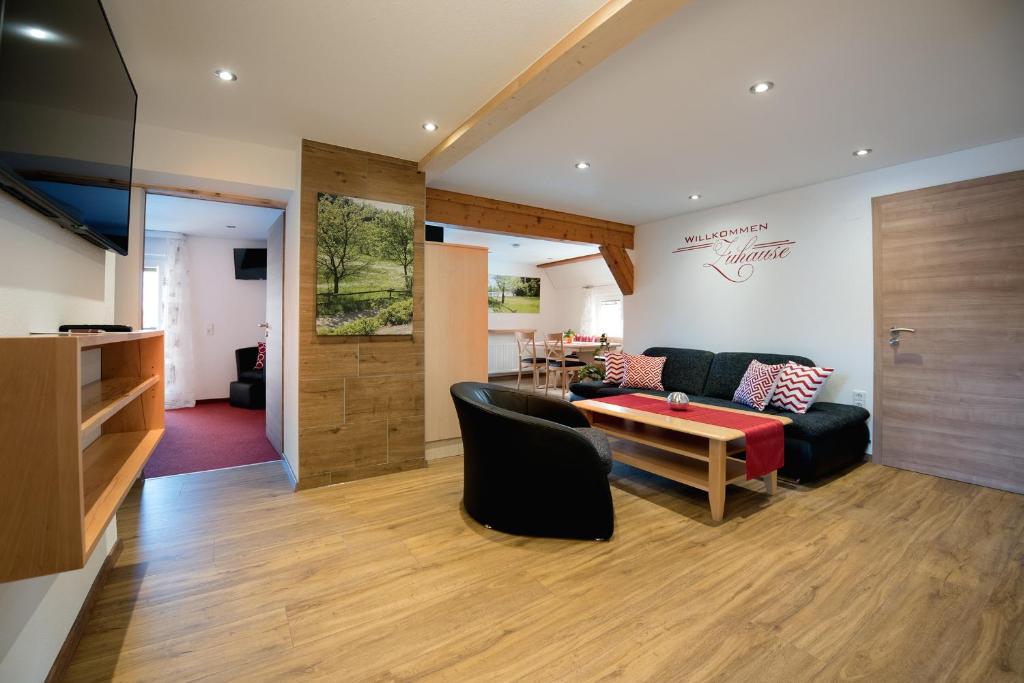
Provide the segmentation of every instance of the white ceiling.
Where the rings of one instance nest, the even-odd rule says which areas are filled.
[[[488,247],[489,259],[503,262],[536,265],[551,261],[566,259],[598,252],[595,246],[511,236],[492,233],[467,230],[445,226],[444,231],[444,239],[445,243],[463,244]]]
[[[102,0],[140,96],[138,117],[145,123],[274,146],[294,148],[300,137],[417,160],[530,64],[603,4],[604,0],[348,0],[177,0],[170,1]],[[217,67],[237,71],[238,81],[224,84],[212,75]],[[428,135],[420,126],[425,120],[437,121],[440,130]]]
[[[146,200],[146,230],[156,230],[176,232],[195,236],[237,240],[265,240],[271,226],[283,212],[277,209],[203,200],[148,194]],[[237,226],[232,229],[228,225]]]
[[[695,0],[630,44],[440,176],[428,178],[428,185],[631,223],[637,223],[1024,135],[1024,1],[1011,0]],[[751,96],[746,89],[760,79],[775,81],[776,88],[763,96]],[[853,158],[852,150],[870,146],[875,152],[866,158]],[[582,158],[594,164],[587,172],[576,171],[572,164]],[[692,192],[704,195],[698,202],[686,199]]]

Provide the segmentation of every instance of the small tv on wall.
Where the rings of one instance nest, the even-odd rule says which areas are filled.
[[[267,248],[235,248],[234,252],[235,280],[267,280]]]
[[[123,254],[128,254],[130,193],[137,94],[99,0],[1,0],[0,5],[0,187],[69,230],[102,247]]]

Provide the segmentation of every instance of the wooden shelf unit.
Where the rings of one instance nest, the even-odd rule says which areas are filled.
[[[0,517],[0,583],[82,568],[164,432],[163,337],[162,331],[81,335],[42,335],[0,339]],[[83,373],[96,370],[95,364],[83,360],[83,352],[94,349],[100,353],[99,378],[83,385]]]

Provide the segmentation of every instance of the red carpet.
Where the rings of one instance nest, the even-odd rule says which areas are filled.
[[[193,408],[166,411],[166,433],[144,469],[144,477],[149,478],[229,467],[278,460],[279,456],[265,436],[265,411],[236,408],[224,402],[202,403]]]

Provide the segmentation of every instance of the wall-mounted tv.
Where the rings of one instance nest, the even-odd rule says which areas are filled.
[[[0,0],[0,187],[68,229],[98,245],[125,255],[128,250],[129,203],[137,94],[99,0]]]
[[[235,280],[267,280],[267,248],[235,248],[234,252]]]

